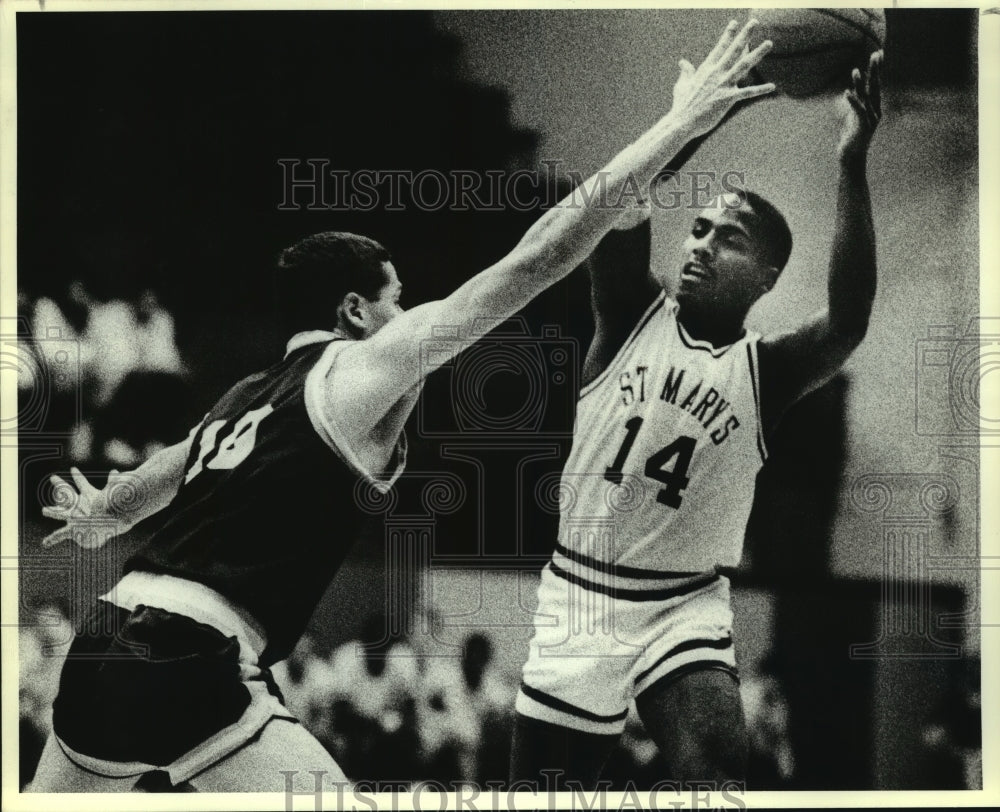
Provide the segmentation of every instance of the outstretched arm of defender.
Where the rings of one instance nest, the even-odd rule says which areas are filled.
[[[866,77],[857,68],[852,73],[853,88],[845,92],[846,112],[837,151],[840,166],[834,239],[829,268],[827,306],[795,331],[762,340],[759,347],[765,430],[772,429],[786,408],[798,398],[830,380],[866,335],[876,289],[876,257],[873,219],[866,175],[868,147],[881,117],[880,68],[882,53],[872,54]]]
[[[41,543],[46,548],[71,539],[84,548],[99,548],[113,535],[125,533],[136,524],[168,505],[179,490],[194,431],[184,441],[160,450],[134,471],[122,473],[112,470],[103,489],[96,489],[76,467],[70,468],[73,485],[58,476],[51,476],[50,481],[55,491],[56,505],[42,507],[42,515],[66,523],[44,538]],[[113,528],[113,533],[106,532],[109,527]]]
[[[366,421],[380,418],[400,397],[434,369],[480,337],[487,326],[480,317],[502,319],[512,315],[543,290],[581,264],[622,213],[607,202],[621,199],[624,188],[647,188],[658,171],[689,141],[714,129],[732,107],[740,101],[773,92],[772,83],[738,88],[738,84],[772,47],[768,40],[750,53],[744,48],[756,21],[751,21],[738,34],[736,22],[731,23],[705,62],[696,70],[686,62],[684,93],[676,94],[669,114],[585,183],[583,190],[574,193],[539,219],[509,255],[465,283],[446,299],[421,305],[396,318],[372,337],[344,350],[337,360],[337,375],[343,383],[349,377],[353,403],[368,405],[365,415],[351,415]],[[456,327],[457,337],[441,343],[440,351],[420,357],[423,343],[435,337],[435,327]]]

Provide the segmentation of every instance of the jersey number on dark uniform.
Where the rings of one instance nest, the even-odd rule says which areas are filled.
[[[686,476],[696,443],[696,439],[688,436],[680,436],[647,459],[644,472],[646,476],[662,483],[664,487],[657,495],[657,501],[672,508],[679,508],[682,502],[681,491],[687,487],[690,479]],[[611,466],[607,467],[604,475],[605,479],[617,485],[621,484],[623,476],[622,470],[643,421],[642,417],[636,416],[625,422],[626,436]],[[671,470],[664,470],[664,466],[671,462],[676,457]]]
[[[229,421],[216,419],[203,430],[200,441],[198,457],[186,475],[185,484],[189,482],[205,468],[214,469],[233,469],[246,458],[253,449],[256,442],[257,429],[261,421],[275,410],[272,404],[267,405],[248,412],[235,424],[231,432],[222,441],[217,443],[217,436],[221,430]]]

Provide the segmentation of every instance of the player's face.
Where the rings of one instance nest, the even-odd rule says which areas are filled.
[[[395,269],[391,262],[384,262],[383,267],[386,280],[384,285],[379,291],[376,298],[367,302],[368,335],[375,333],[404,311],[400,304],[402,287]]]
[[[728,311],[744,311],[768,289],[767,280],[771,278],[773,270],[767,264],[753,226],[754,213],[747,206],[738,206],[739,200],[731,196],[720,197],[699,213],[684,244],[684,258],[680,274],[677,296],[679,302],[687,301]]]

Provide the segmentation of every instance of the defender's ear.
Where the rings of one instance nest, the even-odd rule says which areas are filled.
[[[366,331],[367,323],[367,316],[364,298],[357,293],[349,292],[343,298],[338,308],[338,323],[353,336],[363,336]]]

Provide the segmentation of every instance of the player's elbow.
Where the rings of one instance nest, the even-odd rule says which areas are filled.
[[[868,332],[875,293],[874,280],[869,288],[861,291],[855,290],[850,301],[838,301],[832,297],[828,317],[828,331],[835,342],[844,346],[851,351],[861,344]]]
[[[869,316],[867,312],[863,314],[854,314],[850,317],[831,320],[829,327],[829,339],[846,354],[853,352],[865,339],[869,325]]]

